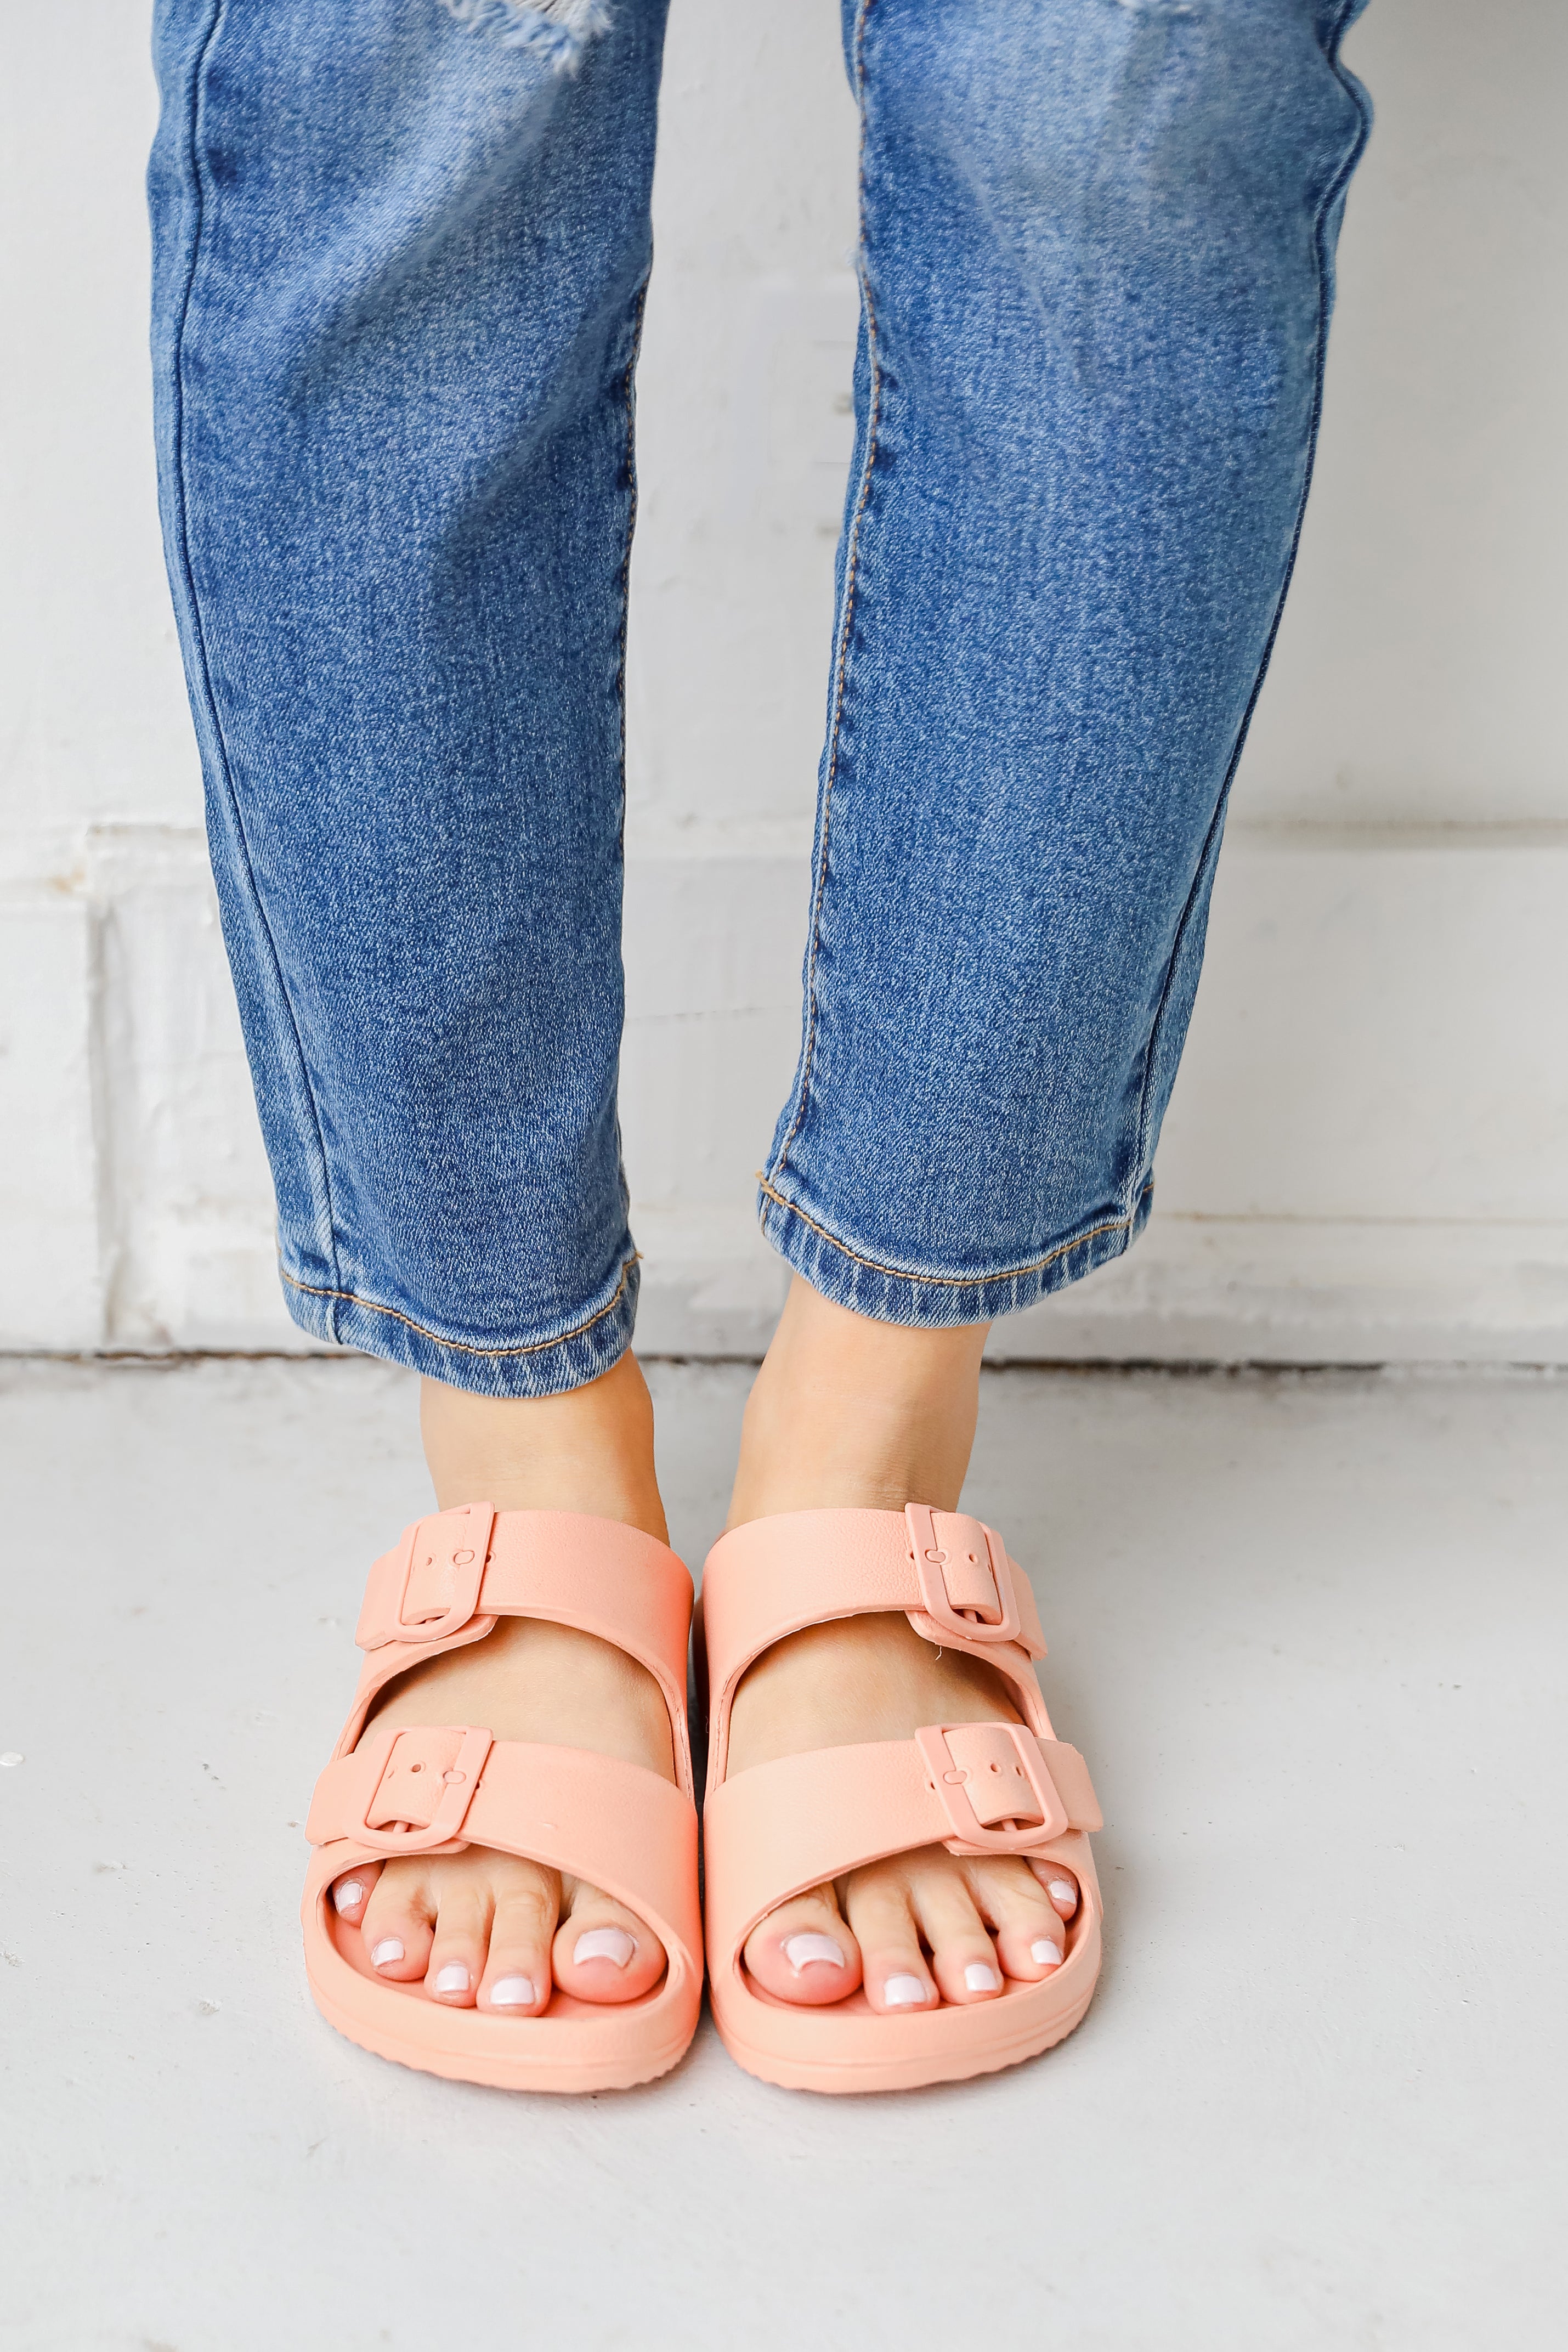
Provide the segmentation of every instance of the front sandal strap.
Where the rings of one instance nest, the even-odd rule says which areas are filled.
[[[782,1903],[873,1861],[935,1843],[956,1853],[1045,1856],[1079,1833],[1103,1826],[1084,1759],[1075,1749],[1011,1723],[930,1726],[912,1738],[810,1751],[747,1769],[709,1793],[704,1817],[710,1957],[716,1970],[737,1951],[758,1921]]]
[[[313,1847],[340,1847],[333,1875],[359,1860],[479,1846],[512,1853],[586,1880],[696,1952],[701,1943],[696,1906],[697,1823],[692,1801],[678,1787],[647,1768],[594,1751],[493,1738],[487,1730],[462,1725],[373,1728],[356,1750],[329,1763],[318,1780],[306,1826]]]

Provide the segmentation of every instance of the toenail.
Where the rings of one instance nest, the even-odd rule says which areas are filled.
[[[1031,1958],[1038,1964],[1048,1967],[1061,1965],[1062,1955],[1061,1948],[1048,1940],[1042,1938],[1032,1943],[1030,1948]]]
[[[926,1990],[921,1979],[914,1975],[895,1975],[886,1981],[883,1992],[884,2002],[889,2006],[924,2005],[926,1999]]]
[[[439,1970],[434,1980],[434,1990],[443,1993],[466,1991],[470,1983],[470,1976],[466,1967],[461,1964],[450,1964]]]
[[[830,1937],[819,1933],[800,1933],[787,1938],[782,1945],[783,1953],[797,1974],[811,1963],[826,1963],[841,1969],[846,1964],[841,1950]]]
[[[1071,1906],[1077,1901],[1077,1889],[1071,1881],[1058,1879],[1049,1882],[1048,1891],[1051,1898]]]
[[[351,1880],[339,1885],[334,1890],[334,1901],[339,1913],[346,1913],[357,1906],[363,1897],[365,1890],[362,1883]]]
[[[610,1959],[619,1968],[625,1968],[637,1949],[635,1939],[624,1930],[612,1926],[588,1931],[579,1937],[573,1951],[574,1964],[602,1958]]]
[[[967,1989],[972,1991],[982,1992],[995,1991],[1000,1989],[1001,1979],[995,1969],[985,1963],[976,1963],[966,1966],[964,1979]]]
[[[404,1958],[404,1945],[399,1938],[388,1937],[381,1940],[372,1948],[371,1955],[373,1965],[381,1969]]]
[[[489,2000],[493,2006],[500,2008],[534,2006],[537,1996],[533,1981],[524,1975],[511,1975],[497,1980],[490,1989]]]

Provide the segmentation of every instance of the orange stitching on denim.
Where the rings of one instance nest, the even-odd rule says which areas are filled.
[[[848,656],[855,597],[861,523],[867,505],[875,464],[881,383],[876,339],[876,320],[866,260],[864,166],[866,141],[863,47],[865,24],[873,0],[862,0],[855,37],[856,86],[861,115],[858,170],[862,264],[860,281],[866,315],[870,384],[867,422],[867,443],[861,490],[851,529],[846,558],[845,585],[826,774],[822,794],[821,861],[812,908],[810,947],[805,981],[806,1034],[801,1054],[799,1098],[795,1115],[772,1165],[781,1171],[791,1143],[802,1121],[810,1096],[817,1014],[815,986],[821,914],[829,863],[831,792],[836,774]]]
[[[581,1324],[552,1339],[489,1349],[443,1337],[400,1312],[348,1291],[307,1285],[294,1277],[279,1264],[279,1275],[292,1288],[306,1294],[342,1300],[399,1321],[416,1334],[442,1347],[489,1358],[511,1357],[562,1346],[580,1337],[613,1311],[624,1292],[632,1267],[640,1262],[641,1254],[634,1252],[623,1265],[615,1293],[606,1306]]]
[[[1135,1211],[1125,1218],[1107,1222],[1045,1253],[1044,1256],[1021,1266],[978,1276],[955,1276],[890,1267],[860,1254],[776,1190],[760,1170],[757,1179],[763,1192],[777,1205],[801,1220],[818,1235],[853,1262],[885,1276],[915,1285],[928,1284],[949,1286],[985,1287],[996,1282],[1016,1279],[1040,1271],[1045,1265],[1103,1234],[1131,1230]],[[1151,1187],[1146,1183],[1139,1196],[1140,1201]]]

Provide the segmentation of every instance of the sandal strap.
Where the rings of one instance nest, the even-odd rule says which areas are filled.
[[[691,1574],[671,1549],[635,1528],[586,1515],[550,1511],[497,1512],[488,1504],[472,1504],[425,1517],[404,1530],[398,1545],[372,1564],[355,1639],[367,1653],[450,1638],[479,1615],[515,1614],[549,1618],[600,1636],[648,1664],[684,1672],[692,1597]]]
[[[1040,1698],[1030,1661],[1047,1654],[1031,1587],[996,1531],[969,1515],[910,1505],[903,1513],[854,1509],[803,1511],[753,1520],[722,1537],[710,1554],[704,1573],[702,1608],[712,1716],[718,1739],[713,1777],[722,1773],[730,1700],[746,1668],[774,1643],[808,1625],[876,1612],[903,1611],[924,1639],[990,1663],[1023,1690],[1027,1712]]]
[[[586,1880],[646,1920],[668,1948],[674,1936],[693,1957],[701,1949],[696,1898],[697,1823],[692,1801],[679,1788],[646,1768],[593,1751],[494,1738],[486,1729],[468,1726],[373,1727],[355,1751],[329,1761],[318,1780],[306,1827],[312,1846],[343,1845],[331,1874],[361,1860],[462,1850],[471,1844],[513,1853]]]
[[[710,1792],[705,1811],[705,1860],[711,1968],[727,1967],[758,1921],[779,1904],[872,1861],[936,1843],[956,1853],[1051,1854],[1071,1833],[1100,1829],[1102,1818],[1085,1762],[1075,1748],[1039,1736],[1024,1725],[989,1723],[928,1727],[913,1738],[814,1750],[748,1769]]]
[[[693,1592],[691,1574],[671,1549],[636,1528],[591,1516],[556,1511],[497,1511],[489,1504],[473,1503],[428,1516],[405,1528],[398,1545],[373,1562],[355,1638],[366,1655],[353,1712],[340,1744],[339,1758],[358,1740],[372,1699],[388,1683],[425,1660],[488,1634],[500,1615],[533,1617],[574,1627],[620,1648],[655,1675],[666,1702],[683,1787],[691,1786],[686,1722],[686,1664]]]

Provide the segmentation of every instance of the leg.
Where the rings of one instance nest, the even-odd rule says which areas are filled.
[[[761,1188],[764,1227],[799,1277],[747,1416],[736,1517],[820,1505],[955,1503],[969,1452],[984,1327],[1124,1250],[1148,1214],[1153,1155],[1192,1003],[1224,806],[1287,586],[1316,434],[1335,234],[1367,111],[1336,53],[1357,0],[1216,0],[1205,8],[1075,0],[858,0],[847,10],[851,65],[864,119],[860,436],[841,559],[838,635],[819,823],[802,1061]],[[1019,1860],[961,1863],[936,1849],[853,1876],[764,1923],[747,1950],[754,1972],[783,1998],[835,2000],[864,1976],[872,2002],[989,1998],[998,1975],[1044,1970],[1076,1890],[1040,1887]],[[742,1685],[734,1713],[735,1763],[1012,1712],[983,1668],[936,1655],[895,1617],[814,1629],[771,1650]]]
[[[621,0],[612,30],[573,50],[599,11],[372,0],[328,10],[294,0],[161,0],[156,43],[164,108],[152,173],[161,495],[170,568],[204,763],[220,903],[278,1198],[281,1269],[291,1310],[306,1328],[392,1359],[425,1375],[427,1450],[440,1498],[588,1510],[663,1533],[645,1390],[627,1350],[636,1292],[616,1124],[624,604],[632,514],[631,383],[649,257],[648,195],[664,0]],[[476,1851],[359,1872],[337,1895],[395,1976],[425,1975],[441,1999],[536,2010],[557,1975],[576,1992],[622,1998],[659,1974],[658,1944],[595,1895],[533,1864]],[[671,1776],[668,1721],[643,1669],[587,1636],[512,1619],[484,1643],[404,1675],[382,1699],[379,1722],[488,1721],[498,1733],[621,1753]],[[611,1939],[574,1958],[584,1920]]]
[[[152,173],[156,257],[154,344],[164,535],[204,766],[214,873],[279,1202],[280,1262],[290,1309],[303,1326],[479,1393],[541,1396],[591,1380],[617,1360],[630,1338],[635,1293],[614,1099],[621,1024],[622,668],[632,495],[631,383],[650,252],[648,198],[664,0],[631,0],[569,75],[546,46],[507,44],[496,12],[433,0],[355,0],[350,10],[246,0],[162,0],[158,48],[165,105]]]

